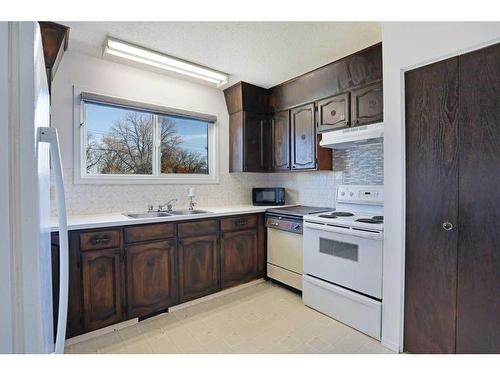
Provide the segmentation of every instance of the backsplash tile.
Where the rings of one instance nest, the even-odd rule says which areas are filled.
[[[321,206],[334,206],[336,187],[341,184],[355,185],[360,184],[383,184],[383,142],[364,145],[354,146],[345,150],[335,150],[333,157],[334,171],[279,173],[264,174],[260,173],[225,173],[220,176],[220,183],[215,185],[73,185],[73,169],[64,169],[65,185],[68,215],[142,211],[150,204],[157,206],[173,198],[180,200],[174,203],[176,207],[187,207],[188,203],[187,193],[190,186],[196,189],[196,201],[200,207],[251,204],[251,187],[264,187],[281,186],[286,188],[286,200],[288,204],[299,204]],[[55,215],[55,202],[52,200],[52,210]]]

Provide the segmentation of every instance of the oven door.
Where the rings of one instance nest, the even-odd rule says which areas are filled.
[[[376,231],[364,231],[354,232],[348,228],[334,226],[305,221],[304,226],[303,247],[304,273],[364,294],[378,299],[382,299],[382,265],[383,243],[383,233]]]

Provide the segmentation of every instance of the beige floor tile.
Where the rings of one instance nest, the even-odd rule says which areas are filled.
[[[73,345],[66,347],[66,353],[160,353],[164,354],[185,353],[239,353],[244,354],[259,353],[270,354],[293,353],[299,354],[346,353],[391,353],[377,341],[304,305],[301,296],[272,283],[262,283],[189,307],[142,321],[133,326]]]

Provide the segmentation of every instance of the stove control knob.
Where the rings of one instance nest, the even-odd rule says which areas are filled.
[[[354,194],[353,192],[350,192],[350,193],[351,198]]]

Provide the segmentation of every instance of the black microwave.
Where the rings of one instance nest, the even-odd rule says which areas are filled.
[[[252,197],[253,205],[285,205],[285,188],[252,188]]]

